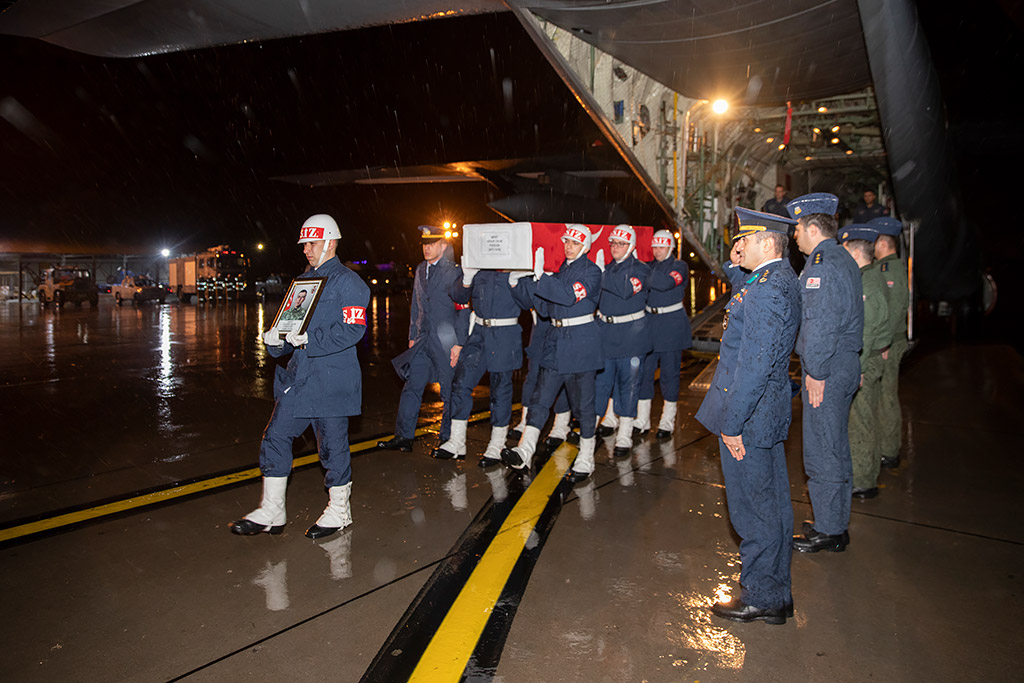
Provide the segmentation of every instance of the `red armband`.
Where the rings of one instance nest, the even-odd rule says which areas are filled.
[[[460,311],[465,310],[470,308],[470,304],[465,304],[455,303],[454,305],[456,311]]]
[[[366,326],[366,312],[364,307],[356,306],[349,306],[347,307],[343,307],[343,319],[346,324],[356,324]]]

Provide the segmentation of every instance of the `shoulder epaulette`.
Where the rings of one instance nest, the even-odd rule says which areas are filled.
[[[821,252],[817,252],[813,260],[813,264],[817,265],[823,262],[823,253]]]
[[[763,273],[760,278],[759,283],[764,283],[767,279],[770,272],[770,269],[765,269]]]
[[[888,270],[889,263],[884,261],[881,265],[881,272],[887,272]]]

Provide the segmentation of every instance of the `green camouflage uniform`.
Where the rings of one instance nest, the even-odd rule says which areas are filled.
[[[896,254],[892,254],[874,263],[886,287],[890,329],[892,341],[887,359],[883,361],[881,388],[878,419],[881,458],[896,458],[900,450],[902,435],[902,419],[898,393],[898,383],[900,362],[907,349],[907,315],[909,304],[909,294],[907,270],[906,266]]]
[[[879,270],[870,264],[861,268],[861,276],[864,311],[863,346],[859,356],[861,365],[862,383],[854,396],[850,411],[849,424],[849,433],[853,472],[853,487],[861,489],[876,488],[880,465],[880,444],[878,428],[878,415],[883,367],[882,351],[890,345],[891,337],[885,283]]]

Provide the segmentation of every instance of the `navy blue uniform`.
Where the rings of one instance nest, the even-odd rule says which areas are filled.
[[[863,323],[863,304],[859,268],[853,258],[834,239],[825,239],[811,253],[800,276],[802,299],[802,319],[796,350],[800,357],[804,373],[815,379],[826,381],[822,403],[816,408],[811,408],[805,383],[803,391],[803,444],[804,464],[814,516],[814,529],[823,534],[839,535],[846,531],[849,521],[852,490],[852,464],[848,433],[850,406],[860,380],[859,351],[862,345]]]
[[[451,417],[450,395],[454,373],[450,360],[452,346],[465,344],[468,332],[469,306],[455,303],[450,294],[453,283],[460,283],[462,276],[461,268],[446,257],[441,257],[435,264],[421,263],[416,267],[412,299],[409,340],[414,342],[409,360],[409,374],[400,396],[395,432],[397,438],[413,439],[424,389],[430,383],[439,382],[441,399],[444,405],[440,437],[442,443],[449,438]]]
[[[692,333],[689,319],[683,305],[689,272],[686,264],[670,255],[662,261],[651,262],[648,280],[647,309],[652,345],[651,353],[645,359],[639,398],[644,400],[654,398],[654,378],[656,367],[661,366],[660,384],[663,400],[677,402],[680,383],[679,375],[682,351],[692,347]]]
[[[366,309],[369,299],[369,289],[359,277],[334,257],[317,268],[309,268],[300,278],[328,277],[306,331],[309,340],[299,349],[286,342],[281,346],[266,346],[268,353],[275,358],[292,353],[287,367],[276,367],[274,388],[275,408],[264,432],[259,455],[261,472],[266,477],[287,477],[292,467],[292,442],[312,424],[316,435],[320,460],[326,471],[325,482],[326,487],[342,486],[351,481],[348,418],[361,413],[361,373],[355,346],[366,332]]]
[[[596,404],[602,411],[610,396],[613,400],[616,414],[623,417],[636,417],[643,361],[651,349],[651,333],[645,308],[647,299],[647,281],[651,268],[631,254],[620,262],[612,261],[606,268],[601,279],[600,312],[599,323],[604,360],[603,371],[596,376]],[[616,323],[615,317],[641,315],[638,319]],[[613,321],[605,322],[609,316]]]
[[[783,443],[791,422],[791,396],[788,368],[800,319],[801,301],[796,277],[787,261],[775,260],[752,272],[728,302],[718,366],[709,390],[695,417],[720,439],[720,453],[731,523],[740,537],[742,602],[764,609],[778,609],[792,603],[790,569],[793,516]],[[741,461],[734,459],[720,435],[741,436],[746,453]]]
[[[468,420],[472,409],[472,392],[486,371],[490,374],[491,391],[490,396],[491,424],[498,427],[506,426],[510,423],[513,391],[512,373],[521,367],[523,358],[522,330],[518,323],[503,324],[508,321],[517,320],[522,309],[513,297],[507,273],[483,269],[475,275],[470,287],[465,287],[460,279],[452,284],[451,297],[457,304],[465,304],[472,300],[472,314],[476,319],[472,325],[472,331],[461,351],[455,371],[452,395],[452,419]]]
[[[562,321],[593,315],[596,310],[602,273],[599,268],[582,254],[574,261],[564,263],[558,273],[544,275],[536,282],[528,278],[521,280],[517,288],[525,286],[538,316],[550,319],[551,328],[545,334],[539,356],[540,368],[535,389],[529,403],[528,425],[538,429],[542,428],[560,390],[564,385],[571,408],[581,419],[580,437],[585,438],[593,437],[595,428],[594,375],[603,365],[600,336],[596,322],[592,319],[581,324],[563,326]]]

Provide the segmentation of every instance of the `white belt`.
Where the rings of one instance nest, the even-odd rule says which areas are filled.
[[[646,310],[651,313],[656,314],[664,314],[673,312],[684,309],[684,304],[682,301],[668,306],[660,307],[653,307],[647,306]]]
[[[484,327],[501,327],[517,325],[518,323],[518,318],[504,318],[484,319],[478,316],[474,313],[471,314],[473,322]]]
[[[607,316],[599,312],[597,313],[598,317],[606,323],[615,324],[624,323],[638,320],[646,316],[646,312],[642,310],[634,313],[612,316]]]
[[[552,326],[557,328],[564,327],[568,327],[581,325],[593,322],[594,318],[593,314],[588,314],[570,318],[560,319],[551,318],[550,322]]]

